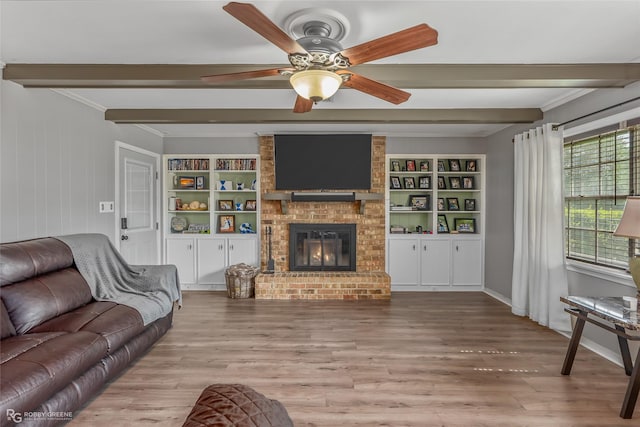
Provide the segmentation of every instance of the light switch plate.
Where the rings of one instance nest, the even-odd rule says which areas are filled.
[[[114,202],[112,201],[102,201],[100,202],[99,203],[99,213],[109,213],[114,212]]]

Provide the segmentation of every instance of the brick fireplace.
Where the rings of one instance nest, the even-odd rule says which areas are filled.
[[[384,200],[368,200],[361,211],[361,201],[289,201],[284,213],[281,204],[278,200],[266,200],[264,195],[275,193],[274,136],[264,136],[260,139],[261,171],[261,222],[262,226],[261,269],[266,271],[268,258],[268,237],[265,233],[265,228],[270,226],[272,233],[272,256],[275,261],[275,270],[274,274],[260,273],[256,279],[256,299],[390,299],[390,278],[385,272],[385,221]],[[355,224],[356,234],[355,271],[290,271],[289,229],[290,224],[332,224]],[[371,193],[383,194],[385,190],[385,138],[373,136],[372,141],[372,154]]]

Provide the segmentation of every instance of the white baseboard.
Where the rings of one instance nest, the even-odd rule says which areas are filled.
[[[485,287],[483,291],[488,295],[497,300],[511,307],[511,299],[508,298],[499,293]]]
[[[583,336],[580,341],[580,346],[592,351],[600,356],[621,367],[624,367],[621,356],[618,352],[613,351],[606,347],[599,344],[598,343]],[[508,298],[490,289],[485,288],[484,293],[505,304],[511,307],[511,300]],[[570,332],[554,331],[570,339],[571,335]]]

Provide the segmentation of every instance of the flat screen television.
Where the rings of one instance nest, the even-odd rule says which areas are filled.
[[[286,134],[274,136],[275,160],[275,190],[369,190],[371,186],[371,134]]]

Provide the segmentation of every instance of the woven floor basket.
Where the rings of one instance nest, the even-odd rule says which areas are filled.
[[[245,264],[237,264],[235,265],[229,266],[225,272],[226,285],[229,298],[250,298],[254,296],[255,286],[255,278],[258,273],[258,268]]]

